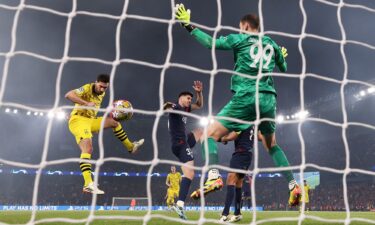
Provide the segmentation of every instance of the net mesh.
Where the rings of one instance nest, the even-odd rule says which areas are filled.
[[[61,81],[64,68],[68,62],[93,62],[111,66],[111,84],[114,79],[118,66],[122,63],[128,63],[153,68],[161,69],[159,88],[159,101],[160,109],[156,111],[134,109],[135,113],[156,116],[152,133],[153,152],[154,158],[149,161],[140,161],[122,158],[105,158],[102,130],[99,134],[99,158],[91,161],[95,164],[95,180],[97,180],[101,165],[106,162],[112,161],[149,166],[148,173],[152,173],[159,163],[181,165],[177,161],[163,160],[158,157],[158,148],[156,135],[160,117],[164,114],[162,107],[164,100],[163,90],[166,70],[172,67],[180,68],[210,75],[210,87],[214,86],[215,75],[220,72],[230,74],[234,72],[230,70],[219,69],[214,48],[211,53],[213,65],[212,70],[205,70],[183,64],[170,62],[173,48],[172,33],[172,27],[176,22],[172,13],[170,19],[165,19],[136,15],[127,13],[129,1],[124,1],[121,15],[115,15],[77,10],[77,0],[72,0],[72,7],[69,13],[30,4],[26,4],[26,0],[21,0],[17,6],[12,6],[5,4],[0,4],[1,9],[15,12],[11,32],[11,40],[9,52],[0,52],[0,56],[5,57],[0,92],[0,106],[13,107],[22,109],[43,111],[42,109],[31,107],[16,103],[4,101],[4,93],[7,86],[8,73],[11,60],[18,55],[28,56],[54,63],[59,64],[55,88],[55,100],[52,108],[44,111],[46,113],[51,110],[57,111],[62,108],[69,109],[73,107],[67,106],[59,107]],[[252,225],[269,221],[296,221],[300,224],[307,218],[319,221],[336,222],[342,222],[348,224],[353,221],[361,221],[374,224],[374,221],[358,218],[351,218],[347,193],[347,175],[352,172],[375,176],[375,172],[359,169],[350,168],[350,155],[347,137],[347,127],[352,126],[359,126],[375,130],[375,126],[368,124],[348,121],[345,103],[344,87],[349,84],[360,84],[374,89],[372,84],[358,80],[348,79],[348,66],[344,46],[352,43],[375,51],[375,46],[363,42],[347,39],[342,20],[342,8],[354,8],[374,13],[375,9],[363,5],[346,3],[342,0],[338,3],[322,0],[314,1],[337,8],[337,18],[342,38],[338,40],[317,35],[306,32],[307,16],[304,6],[304,0],[299,1],[300,10],[303,16],[303,22],[300,34],[293,34],[281,32],[260,30],[260,36],[267,34],[276,35],[298,39],[299,51],[302,57],[302,70],[300,74],[290,74],[272,73],[273,76],[291,77],[300,79],[300,99],[301,111],[305,110],[304,87],[304,80],[308,77],[313,77],[325,81],[340,84],[340,89],[343,123],[339,123],[324,119],[311,117],[304,120],[297,120],[290,122],[298,123],[298,136],[301,143],[302,164],[284,169],[299,169],[301,178],[305,168],[309,167],[338,174],[343,174],[343,185],[345,209],[347,214],[345,220],[329,220],[303,213],[296,217],[287,217],[261,220],[257,220],[257,212],[253,210]],[[47,13],[66,18],[65,39],[63,55],[61,58],[53,58],[27,51],[16,51],[17,37],[17,28],[20,16],[25,9]],[[116,32],[116,54],[114,61],[108,61],[97,58],[81,57],[70,57],[69,53],[72,22],[77,15],[83,15],[92,17],[105,18],[117,21]],[[168,25],[168,50],[164,63],[158,64],[127,58],[120,58],[120,39],[122,23],[128,19],[150,21]],[[319,166],[319,165],[306,163],[305,156],[305,144],[301,129],[304,121],[316,121],[328,124],[342,129],[342,137],[345,148],[346,167],[342,170]],[[302,44],[307,37],[333,43],[340,44],[340,51],[344,65],[344,71],[341,79],[335,79],[316,74],[306,72],[306,59]],[[41,177],[41,169],[51,165],[57,165],[68,162],[79,162],[79,158],[72,158],[48,161],[47,156],[51,132],[54,120],[50,119],[47,126],[41,162],[37,164],[30,164],[1,159],[0,162],[9,165],[37,169],[32,201],[33,206],[37,205],[38,190]],[[190,224],[218,221],[205,218],[202,206],[199,221],[185,221],[159,214],[151,214],[152,197],[151,190],[152,183],[149,175],[147,181],[148,211],[143,217],[125,216],[105,216],[106,219],[142,220],[144,225],[153,217]],[[83,219],[52,218],[46,219],[36,219],[36,209],[33,210],[28,224],[51,222],[84,222],[88,224],[95,219],[104,218],[95,214],[92,206],[88,217]],[[222,26],[222,8],[221,1],[217,1],[217,22],[215,27],[208,27],[201,24],[194,24],[199,27],[213,32],[213,38],[217,37],[219,31],[224,29],[238,32],[235,27]],[[279,168],[258,168],[258,146],[255,144],[254,155],[254,165],[253,176],[261,172],[270,172],[279,171]],[[212,117],[213,88],[209,88],[208,117]],[[259,10],[260,22],[264,21],[262,10],[263,1],[259,0]],[[207,163],[202,167],[194,167],[204,174],[209,168]],[[257,125],[264,120],[259,118],[259,104],[257,101],[257,120],[253,123]],[[113,85],[110,85],[110,102],[114,101],[113,90]],[[256,206],[256,198],[255,191],[252,191],[252,205]],[[99,110],[106,114],[112,109],[109,107]],[[91,205],[95,207],[97,199],[94,194]],[[170,7],[172,12],[176,2],[171,0]],[[202,185],[205,177],[201,176],[200,185]],[[221,169],[228,170],[229,168],[220,165]],[[187,114],[192,117],[199,118],[199,116]],[[255,181],[250,188],[255,189]],[[204,198],[200,204],[204,206]]]

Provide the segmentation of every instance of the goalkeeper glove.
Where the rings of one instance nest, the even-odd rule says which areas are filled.
[[[286,58],[288,56],[287,49],[285,47],[281,47],[281,50],[283,58]]]
[[[191,12],[190,9],[186,10],[183,4],[176,4],[175,11],[175,17],[179,20],[180,20],[182,25],[184,26],[188,26],[190,23],[190,16]]]

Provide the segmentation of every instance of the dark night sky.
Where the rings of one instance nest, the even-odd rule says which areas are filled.
[[[55,93],[59,63],[49,62],[22,54],[11,57],[2,103],[17,103],[44,109],[53,107],[55,99]],[[67,17],[60,16],[27,8],[21,12],[17,26],[15,50],[31,52],[55,59],[61,59],[63,55]],[[168,51],[168,24],[127,18],[121,26],[120,58],[137,60],[158,65],[164,65]],[[118,20],[78,14],[73,19],[69,39],[70,43],[68,57],[85,57],[113,61],[116,55],[115,37]],[[136,109],[154,111],[159,109],[159,88],[162,70],[132,63],[123,63],[118,66],[112,85],[114,89],[114,99],[129,99]],[[209,86],[209,75],[180,68],[171,67],[166,70],[163,95],[165,100],[174,101],[181,90],[190,90],[194,80],[201,80],[204,84],[205,108],[197,114],[203,115],[207,112],[209,88],[214,88],[213,103],[213,114],[217,112],[232,97],[229,88],[230,74],[217,73],[214,87]],[[340,44],[321,40],[307,36],[302,42],[303,53],[306,58],[306,74],[317,74],[342,81],[344,73],[344,63],[340,51]],[[342,123],[342,116],[340,95],[340,84],[330,82],[308,76],[304,81],[303,95],[306,103],[314,108],[307,108],[313,116]],[[303,17],[298,0],[263,0],[262,6],[264,30],[282,32],[298,35],[302,33]],[[200,45],[178,24],[173,24],[172,54],[170,62],[183,64],[210,71],[213,67],[211,52]],[[337,7],[312,0],[305,0],[303,4],[307,16],[306,33],[341,41],[342,37],[337,17]],[[95,80],[98,73],[111,73],[112,66],[94,62],[68,61],[63,68],[61,80],[59,106],[72,105],[62,96],[68,91]],[[374,13],[361,9],[345,7],[340,11],[347,39],[366,43],[375,47]],[[348,43],[344,47],[348,68],[348,79],[368,82],[374,85],[373,65],[375,57],[375,51],[359,45]],[[360,102],[355,102],[353,94],[368,87],[362,85],[348,84],[345,88],[349,121],[356,121],[375,125],[374,116],[375,112],[374,95]],[[293,109],[300,108],[300,78],[275,77],[278,94],[278,111],[284,113],[294,113]],[[166,20],[171,18],[171,2],[166,0],[130,0],[126,14],[153,17]],[[221,25],[237,28],[239,20],[245,13],[258,12],[258,1],[250,0],[221,1],[222,13]],[[192,12],[192,21],[213,28],[217,23],[217,2],[213,0],[195,1],[183,1]],[[120,16],[124,5],[124,0],[77,0],[77,11],[85,11]],[[298,39],[279,35],[270,35],[281,45],[288,49],[288,74],[302,74],[302,57],[298,47]],[[10,50],[12,25],[15,11],[0,8],[0,53],[6,53]],[[72,8],[72,1],[62,0],[26,0],[24,4],[45,7],[68,14]],[[151,148],[151,132],[141,133],[152,128],[143,124],[143,120],[154,120],[151,116],[137,116],[128,125],[131,132],[149,139],[146,147]],[[233,69],[233,54],[229,51],[215,51],[219,69]],[[54,132],[61,132],[68,137],[59,141],[61,149],[64,142],[75,148],[74,141],[66,127],[56,125]],[[375,9],[375,0],[346,0],[345,3],[361,4]],[[30,148],[42,148],[45,126],[40,126],[41,139]],[[11,0],[1,0],[0,4],[16,6],[19,1]],[[360,127],[360,131],[374,136],[374,130]],[[8,138],[7,130],[2,126],[1,138]],[[3,54],[0,58],[0,68],[2,72],[5,59]],[[34,130],[29,127],[21,132],[26,136]],[[229,34],[231,30],[221,29],[219,35]],[[336,129],[334,136],[340,139],[341,129]],[[151,159],[153,155],[142,153],[146,159]],[[331,131],[321,127],[325,136]],[[289,124],[280,130],[288,131]],[[12,147],[6,147],[6,152],[11,152]],[[16,133],[21,127],[12,127]],[[166,129],[166,125],[161,123],[161,129]],[[78,152],[70,151],[72,157]],[[306,128],[307,133],[315,129]],[[165,140],[170,138],[160,134]],[[291,133],[297,132],[294,126]],[[332,4],[339,0],[330,0]],[[107,98],[103,107],[109,102]],[[322,138],[316,134],[316,138]]]

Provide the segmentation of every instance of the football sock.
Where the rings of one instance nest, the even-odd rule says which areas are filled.
[[[219,158],[217,150],[217,144],[215,140],[213,138],[209,137],[207,140],[208,150],[209,157],[208,162],[209,165],[218,164],[219,160]],[[202,156],[205,161],[205,150],[206,152],[205,145],[205,144],[206,143],[202,142]]]
[[[192,180],[188,179],[190,178],[182,177],[181,183],[180,186],[179,195],[178,200],[184,202],[185,202],[185,200],[187,196]]]
[[[286,156],[281,148],[277,145],[276,145],[270,149],[269,152],[273,160],[275,165],[278,167],[285,167],[289,166],[289,163]],[[288,183],[294,180],[294,178],[293,174],[291,170],[286,170],[288,171],[283,171],[281,172],[286,179],[287,179]]]
[[[80,167],[84,180],[84,186],[86,186],[91,183],[94,181],[92,181],[91,172],[91,165],[90,163],[81,161],[80,163]],[[90,160],[91,158],[91,154],[87,153],[82,153],[80,156],[81,159],[85,159]]]
[[[226,194],[225,205],[223,210],[222,215],[227,216],[229,215],[229,212],[231,204],[232,204],[235,193],[235,186],[233,185],[227,185],[227,190]]]
[[[166,202],[168,207],[169,207],[173,206],[174,202],[174,200],[173,196],[168,194],[167,197],[167,201]]]
[[[242,213],[240,212],[241,206],[242,192],[242,188],[240,188],[236,187],[235,192],[235,208],[234,215],[239,215]]]
[[[119,125],[115,128],[113,128],[113,131],[115,135],[123,144],[128,150],[128,151],[132,151],[133,147],[133,144],[129,139],[126,133],[122,128],[121,124],[119,122]]]

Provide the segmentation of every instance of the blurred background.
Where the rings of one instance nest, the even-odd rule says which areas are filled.
[[[119,22],[118,18],[124,10],[127,15],[120,28],[119,58],[125,60],[115,70],[112,84],[113,92],[109,91],[102,105],[104,109],[109,105],[109,97],[129,100],[136,109],[151,112],[159,111],[161,101],[176,101],[178,93],[184,90],[192,90],[193,80],[201,80],[204,84],[204,109],[193,113],[206,117],[211,107],[214,116],[231,98],[229,87],[231,74],[220,72],[215,74],[213,85],[209,83],[209,74],[172,66],[166,67],[164,79],[162,68],[166,63],[179,63],[210,72],[214,66],[211,51],[198,44],[178,23],[171,25],[171,37],[168,36],[168,22],[172,17],[173,2],[165,0],[131,0],[127,1],[119,0],[78,0],[69,35],[65,40],[68,18],[73,6],[72,1],[60,0],[26,0],[24,9],[19,12],[18,21],[14,24],[20,0],[0,0],[0,75],[1,88],[0,105],[0,157],[3,162],[0,166],[0,205],[31,205],[33,187],[35,183],[35,170],[13,164],[8,161],[35,165],[41,162],[46,137],[48,136],[47,161],[78,157],[80,153],[73,136],[69,132],[65,115],[69,114],[67,107],[73,105],[63,97],[66,92],[94,81],[99,73],[111,73],[112,63],[116,58],[116,28]],[[229,1],[213,1],[181,0],[192,12],[192,22],[212,28],[219,24],[226,27],[237,28],[240,18],[247,13],[262,13],[263,30],[280,45],[288,49],[288,74],[294,74],[296,78],[274,76],[278,96],[278,116],[277,138],[292,165],[301,165],[303,155],[307,164],[305,171],[316,171],[320,173],[320,181],[310,198],[315,209],[330,210],[343,210],[343,174],[335,173],[317,168],[310,164],[342,170],[350,168],[375,172],[375,97],[373,64],[375,57],[375,44],[374,13],[362,8],[355,8],[345,5],[341,8],[337,7],[339,0],[321,1],[303,1],[302,8],[298,0],[263,0],[261,5],[258,1],[233,0]],[[154,204],[163,204],[166,188],[164,175],[169,172],[170,164],[159,164],[150,170],[150,161],[156,157],[160,159],[177,160],[171,151],[166,113],[157,124],[156,116],[138,113],[123,125],[131,140],[145,138],[146,142],[137,155],[129,155],[110,130],[103,133],[104,157],[116,157],[145,161],[147,165],[141,165],[108,161],[100,167],[100,172],[107,172],[113,175],[101,175],[98,182],[107,194],[98,198],[98,204],[110,204],[113,196],[138,197],[147,197],[146,186],[147,173],[158,173],[162,175],[152,177],[151,187]],[[81,195],[82,181],[78,163],[70,162],[44,168],[40,181],[38,204],[53,205],[82,205],[91,204],[91,196]],[[349,203],[351,208],[361,210],[374,208],[375,176],[352,171],[347,178]],[[284,209],[288,196],[286,181],[282,178],[260,178],[255,178],[257,203],[268,209]],[[216,51],[217,68],[231,70],[233,66],[233,54],[228,51]],[[219,145],[221,165],[227,166],[233,150],[233,145]],[[258,162],[259,168],[272,167],[274,162],[259,145]],[[375,0],[345,0],[345,4],[358,4],[375,9]],[[208,198],[208,204],[222,204],[224,194],[216,193]],[[194,150],[197,166],[203,166],[199,145]],[[188,130],[201,126],[196,118],[188,118]],[[61,60],[68,42],[67,56],[76,60],[69,60],[61,67]],[[93,159],[99,158],[98,139],[95,135]],[[152,145],[152,127],[157,129],[157,149]],[[6,68],[6,54],[13,48],[16,53],[10,59]],[[114,175],[121,172],[145,173],[137,176]],[[220,29],[218,35],[226,35],[235,31],[228,29]],[[56,103],[60,114],[48,113]],[[46,134],[48,121],[52,121],[51,134]],[[130,59],[154,65],[150,66],[129,62]],[[95,58],[109,63],[105,64],[84,59]],[[50,59],[45,60],[23,52],[33,53]],[[301,124],[302,142],[298,135],[298,124]],[[210,107],[208,93],[212,88],[213,94]],[[345,78],[358,83],[341,83]],[[344,131],[341,126],[346,122],[350,124]],[[349,153],[345,149],[344,135],[347,141]],[[342,47],[344,56],[340,44],[343,39],[347,40]],[[195,180],[193,188],[198,186],[199,179]],[[146,18],[155,18],[161,21],[150,21]],[[281,35],[275,32],[287,33],[292,36]],[[63,171],[62,176],[52,171]],[[298,38],[302,33],[307,35],[302,39]],[[63,69],[58,80],[59,68]],[[12,40],[12,29],[16,30]],[[95,13],[97,17],[84,12]],[[141,20],[136,15],[147,19]],[[301,112],[302,103],[305,111]],[[303,11],[307,14],[304,20]]]

